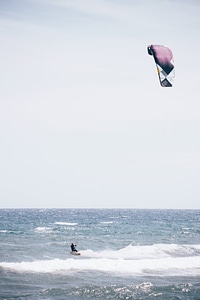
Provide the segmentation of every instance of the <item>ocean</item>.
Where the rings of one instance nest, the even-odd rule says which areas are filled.
[[[0,209],[0,299],[8,300],[15,299],[67,299],[71,300],[82,299],[163,299],[200,299],[200,210],[172,210],[126,209]],[[81,252],[81,256],[71,256],[70,251],[70,244],[73,242],[77,244],[77,249]]]

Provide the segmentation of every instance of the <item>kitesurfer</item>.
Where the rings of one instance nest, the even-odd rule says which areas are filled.
[[[74,252],[78,252],[78,250],[76,248],[77,245],[73,243],[71,245],[71,251]]]

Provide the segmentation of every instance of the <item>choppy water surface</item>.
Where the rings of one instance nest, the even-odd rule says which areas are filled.
[[[0,299],[156,299],[200,299],[200,210],[161,210],[101,209],[97,210],[75,209],[50,209],[16,210],[0,210]],[[82,256],[76,257],[70,255],[70,242],[75,242]]]

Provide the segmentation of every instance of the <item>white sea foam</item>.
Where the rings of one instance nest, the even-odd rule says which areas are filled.
[[[110,250],[96,251],[88,250],[84,251],[84,255],[85,257],[96,258],[109,258],[114,259],[112,258],[119,259],[132,259],[136,260],[145,259],[164,258],[173,257],[181,257],[195,255],[200,255],[200,245],[188,245],[166,244],[153,244],[155,245],[143,246],[136,246],[130,245],[124,248],[120,249],[116,251]]]
[[[103,221],[99,223],[103,224],[112,224],[114,222],[112,221]]]
[[[55,222],[54,224],[58,225],[62,225],[73,226],[78,225],[78,223],[74,223],[64,222]]]
[[[31,262],[23,262],[13,263],[1,262],[0,267],[4,268],[8,270],[19,272],[24,272],[51,273],[55,273],[89,271],[94,271],[107,272],[118,275],[122,274],[123,275],[125,274],[135,276],[145,275],[152,276],[190,276],[188,275],[195,276],[200,275],[200,256],[196,257],[191,257],[156,259],[131,260],[117,259],[109,259],[105,258],[99,259],[83,259],[79,258],[75,259],[72,258],[64,260],[58,259],[37,261]]]
[[[17,272],[57,273],[63,273],[87,271],[92,271],[107,272],[118,275],[141,276],[139,275],[158,276],[200,276],[200,253],[199,255],[200,245],[187,245],[183,246],[175,245],[160,245],[146,246],[129,246],[123,249],[114,251],[112,250],[97,252],[90,250],[81,251],[82,256],[78,257],[70,258],[64,260],[58,259],[41,260],[29,262],[1,262],[0,267]],[[174,256],[174,250],[180,249],[180,256]],[[165,253],[164,246],[168,249],[168,254]],[[181,255],[185,251],[185,256]],[[133,254],[130,253],[132,249]]]
[[[51,231],[51,228],[49,227],[38,227],[34,229],[36,230],[34,231],[38,232],[42,232],[42,233]]]

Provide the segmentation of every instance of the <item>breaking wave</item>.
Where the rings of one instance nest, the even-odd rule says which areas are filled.
[[[151,246],[134,246],[130,245],[122,249],[116,250],[106,250],[97,252],[90,250],[81,251],[81,256],[72,258],[69,253],[68,259],[60,259],[56,258],[48,260],[40,260],[28,262],[1,262],[0,265],[1,268],[17,272],[55,273],[62,273],[92,271],[112,273],[113,275],[117,275],[142,276],[148,275],[149,276],[189,276],[200,275],[200,245],[178,245],[174,244],[168,245],[160,244],[156,244]]]

